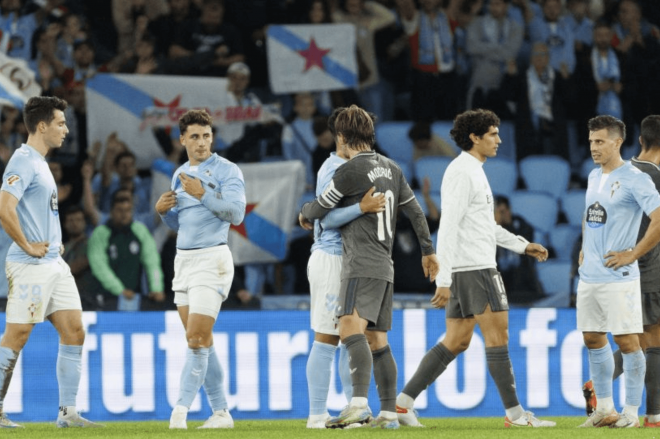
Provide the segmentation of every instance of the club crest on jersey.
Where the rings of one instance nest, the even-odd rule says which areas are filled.
[[[617,181],[611,184],[611,198],[612,198],[614,194],[621,186],[619,181]]]
[[[57,191],[53,191],[51,196],[50,203],[50,207],[54,214],[57,215],[59,214],[58,207]]]
[[[20,181],[20,177],[17,175],[12,175],[7,178],[6,182],[8,186],[12,186],[19,181]]]

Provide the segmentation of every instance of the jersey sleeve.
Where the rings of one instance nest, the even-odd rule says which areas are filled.
[[[242,173],[236,165],[233,163],[228,176],[219,180],[221,187],[221,193],[217,194],[207,189],[201,199],[202,204],[211,210],[217,217],[234,225],[238,225],[242,222],[245,214],[246,201],[244,179]]]
[[[0,190],[5,191],[11,194],[19,200],[22,198],[25,192],[35,178],[35,171],[27,156],[20,151],[17,151],[9,162],[5,171],[1,188]]]
[[[406,179],[402,172],[399,169],[400,181],[400,188],[398,204],[403,205],[410,203],[415,197],[415,196]]]
[[[354,180],[358,177],[352,169],[352,164],[350,161],[338,168],[329,184],[318,199],[321,206],[327,209],[333,209],[343,198],[356,194],[357,187]]]
[[[660,195],[657,190],[653,181],[649,175],[640,171],[635,177],[632,194],[636,201],[645,213],[649,215],[660,206]]]

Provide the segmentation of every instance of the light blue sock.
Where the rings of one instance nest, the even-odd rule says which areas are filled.
[[[83,346],[65,345],[60,344],[59,347],[56,368],[56,372],[59,389],[59,407],[76,406],[76,399],[80,381],[82,367],[81,362]]]
[[[186,361],[182,371],[180,383],[179,398],[176,404],[189,408],[200,389],[204,381],[208,366],[209,348],[194,348],[196,349],[187,348]]]
[[[306,367],[306,372],[310,407],[309,412],[310,415],[320,415],[327,413],[327,400],[331,376],[331,366],[335,356],[336,346],[316,341],[314,341],[309,355]]]
[[[646,371],[646,359],[642,350],[641,349],[631,353],[623,353],[623,368],[625,380],[626,394],[625,406],[630,406],[637,407],[641,406],[644,387],[644,383]]]
[[[12,377],[14,368],[18,358],[19,353],[7,347],[0,347],[0,413],[2,412],[4,400]]]
[[[213,344],[209,349],[208,366],[203,385],[213,411],[223,410],[228,408],[228,406],[224,389],[224,373],[215,352]]]
[[[349,361],[349,357],[348,352],[345,345],[343,343],[340,345],[339,368],[339,372],[340,378],[342,385],[343,391],[345,395],[348,403],[350,402],[352,397],[353,391],[352,381],[350,371]]]
[[[613,392],[612,389],[612,378],[614,370],[614,360],[610,344],[608,343],[603,348],[597,349],[589,349],[588,352],[589,356],[590,372],[595,392],[598,398],[612,397]]]

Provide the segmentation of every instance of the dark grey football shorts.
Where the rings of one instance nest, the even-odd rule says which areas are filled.
[[[369,322],[367,328],[368,330],[383,331],[391,330],[392,316],[393,284],[385,280],[368,278],[341,279],[339,301],[338,299],[337,317],[353,314],[353,309],[357,309],[358,315]]]
[[[457,272],[452,274],[452,284],[450,288],[451,294],[446,308],[446,318],[466,318],[485,313],[488,304],[493,312],[504,311],[508,311],[509,307],[505,289],[500,273],[495,269],[483,269],[473,271]]]
[[[660,290],[655,292],[642,292],[642,302],[643,324],[646,325],[654,325],[660,323]]]

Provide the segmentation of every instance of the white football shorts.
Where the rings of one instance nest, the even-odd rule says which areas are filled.
[[[616,335],[634,334],[643,332],[642,306],[640,282],[639,279],[628,282],[612,283],[587,283],[579,281],[577,291],[577,329],[583,332],[594,332],[609,333]]]
[[[9,285],[9,289],[6,316],[6,322],[11,323],[29,324],[43,322],[45,318],[56,311],[65,310],[82,310],[80,296],[69,266],[62,258],[58,258],[50,263],[40,264],[29,264],[7,261],[5,269]]]
[[[308,262],[308,268],[307,272],[310,285],[310,294],[311,328],[317,333],[332,335],[338,335],[336,312],[340,289],[340,283],[342,259],[342,255],[334,255],[327,253],[322,250],[316,249],[312,253]]]
[[[222,245],[208,248],[192,250],[182,250],[178,249],[174,264],[175,274],[172,285],[172,289],[175,293],[174,302],[177,306],[189,306],[189,314],[196,313],[210,316],[216,319],[220,310],[222,302],[226,299],[233,281],[234,267],[232,255],[227,245]]]

